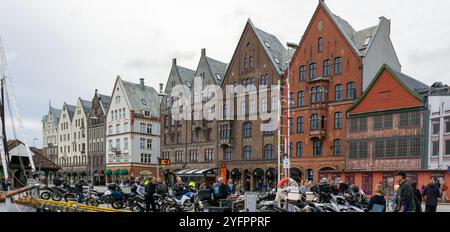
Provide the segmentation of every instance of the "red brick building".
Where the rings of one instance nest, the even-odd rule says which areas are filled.
[[[301,178],[318,180],[319,171],[344,170],[344,153],[346,118],[346,111],[361,94],[371,81],[381,66],[386,63],[398,71],[401,67],[390,39],[390,21],[381,16],[378,25],[357,31],[346,21],[331,12],[324,2],[320,0],[316,10],[302,38],[290,64],[290,91],[288,96],[291,107],[291,114],[289,120],[282,120],[290,124],[291,132],[291,137],[289,146],[291,158],[291,167],[299,169]]]
[[[372,194],[376,185],[381,183],[387,189],[393,190],[387,183],[389,178],[393,179],[395,172],[405,170],[411,182],[417,182],[419,187],[428,183],[430,178],[450,179],[450,175],[444,170],[427,170],[427,154],[426,150],[427,130],[427,111],[424,101],[424,95],[428,93],[428,86],[408,76],[393,70],[386,65],[382,67],[369,87],[356,103],[348,111],[348,120],[346,137],[345,172],[320,173],[329,178],[334,178],[338,177],[345,182],[358,185],[368,194]]]

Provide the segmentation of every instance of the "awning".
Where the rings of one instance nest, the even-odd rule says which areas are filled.
[[[211,168],[208,168],[210,169],[188,169],[180,170],[175,172],[174,175],[179,176],[203,176],[209,172],[213,171],[215,169]]]

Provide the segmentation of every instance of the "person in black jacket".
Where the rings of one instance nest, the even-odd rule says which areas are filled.
[[[218,177],[217,181],[213,186],[211,189],[212,194],[215,202],[213,203],[218,204],[219,204],[220,200],[226,199],[228,196],[228,189],[224,182],[222,177]]]
[[[150,212],[150,204],[153,212],[156,212],[156,207],[153,195],[156,193],[156,188],[157,184],[154,180],[153,177],[149,177],[147,185],[145,187],[145,193],[144,197],[145,197],[146,208],[146,212]]]
[[[381,184],[377,184],[375,190],[375,195],[373,195],[368,204],[368,211],[371,212],[385,212],[386,210],[386,201],[384,197],[383,192],[382,186]]]
[[[422,195],[420,191],[417,187],[417,182],[413,182],[412,185],[415,197],[415,201],[416,211],[414,212],[422,212],[422,206],[421,208],[422,199]]]
[[[407,177],[405,172],[401,171],[400,171],[395,175],[397,181],[399,185],[397,196],[396,207],[395,211],[400,212],[416,212],[415,198],[413,189],[411,185],[407,179],[405,178]]]
[[[429,184],[426,186],[424,190],[423,195],[425,198],[425,212],[436,212],[436,210],[440,196],[440,192],[438,187],[436,185],[434,179],[431,179]]]

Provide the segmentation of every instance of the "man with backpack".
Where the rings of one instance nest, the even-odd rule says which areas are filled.
[[[228,196],[228,189],[224,182],[222,177],[218,177],[217,181],[213,186],[211,189],[211,190],[213,197],[214,200],[216,204],[219,204],[220,200],[226,199]]]

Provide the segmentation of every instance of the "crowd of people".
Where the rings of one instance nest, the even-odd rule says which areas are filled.
[[[423,212],[422,203],[425,203],[425,212],[436,212],[438,204],[441,200],[444,202],[448,201],[447,195],[448,187],[446,182],[439,183],[441,182],[435,178],[431,178],[428,184],[422,186],[420,191],[417,186],[417,183],[408,181],[406,173],[400,170],[395,176],[395,179],[397,183],[394,187],[393,197],[390,203],[391,211],[394,212]],[[369,203],[369,210],[373,210],[374,208],[381,209],[382,213],[386,211],[386,202],[382,185],[378,184],[375,189],[375,193],[372,197]]]

